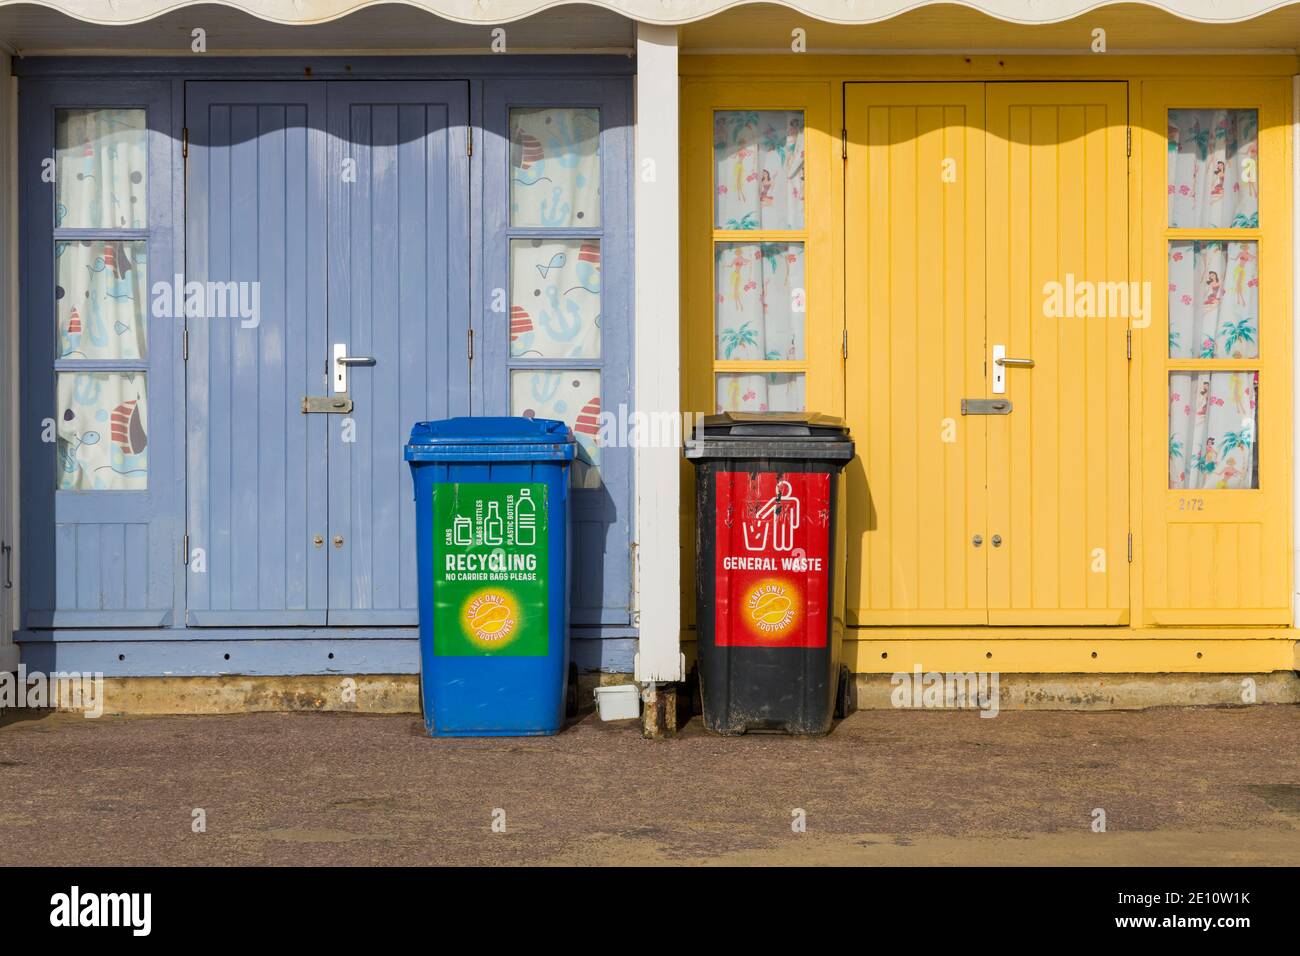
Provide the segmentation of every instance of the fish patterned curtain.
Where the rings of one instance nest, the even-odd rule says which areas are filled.
[[[144,374],[111,372],[58,372],[57,377],[57,397],[60,416],[57,425],[57,488],[70,491],[111,490],[119,491],[143,490],[147,487],[148,409]]]
[[[511,372],[511,415],[532,418],[563,420],[573,431],[583,460],[598,468],[600,461],[600,447],[597,440],[599,431],[601,408],[601,379],[599,370],[589,369],[560,370],[532,369],[516,369]]]
[[[141,109],[62,109],[57,112],[56,149],[56,228],[145,228],[147,223],[147,145],[146,112]]]
[[[599,358],[601,353],[601,253],[599,240],[560,240],[522,239],[511,241],[510,355],[514,357],[549,358]]]
[[[714,117],[715,180],[715,228],[741,230],[757,229],[794,230],[804,228],[804,120],[802,111],[769,110],[765,111],[718,111]]]
[[[599,133],[600,117],[598,108],[517,108],[510,111],[511,161],[511,225],[519,227],[598,228],[601,224]]]
[[[55,247],[57,283],[55,292],[58,329],[58,359],[134,360],[147,358],[147,319],[149,308],[145,241],[59,241]]]

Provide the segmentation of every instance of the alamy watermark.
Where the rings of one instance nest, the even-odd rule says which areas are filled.
[[[82,711],[86,718],[99,718],[104,712],[104,673],[52,672],[28,671],[25,664],[20,664],[16,672],[0,672],[0,709],[22,708]]]
[[[1115,281],[1101,282],[1079,279],[1072,273],[1065,273],[1064,282],[1052,280],[1043,285],[1043,316],[1049,318],[1122,318],[1131,320],[1134,328],[1144,328],[1150,324],[1152,311],[1152,290],[1150,281],[1136,282]]]
[[[177,273],[171,281],[159,280],[151,288],[151,313],[156,318],[227,318],[238,319],[242,328],[257,328],[260,322],[261,285],[260,281],[233,281],[225,282],[192,280],[186,283],[183,275]]]
[[[896,672],[891,677],[891,702],[896,709],[979,709],[981,718],[997,717],[1000,704],[1000,675],[996,672],[925,672],[918,662],[912,672]]]

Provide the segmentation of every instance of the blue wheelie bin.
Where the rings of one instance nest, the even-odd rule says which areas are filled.
[[[561,421],[527,418],[460,418],[414,424],[404,455],[412,470],[416,508],[422,707],[427,731],[434,736],[544,735],[557,733],[564,721],[568,674],[568,471],[577,447],[567,426]]]

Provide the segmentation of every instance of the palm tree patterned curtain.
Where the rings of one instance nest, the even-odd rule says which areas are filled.
[[[735,230],[798,230],[804,227],[804,123],[802,110],[740,111],[718,111],[714,118],[715,178],[715,228]]]
[[[1250,359],[1260,357],[1258,247],[1255,241],[1176,240],[1169,243],[1168,282],[1168,352],[1170,359]],[[1168,178],[1169,225],[1175,229],[1258,228],[1258,154],[1257,113],[1253,110],[1188,110],[1169,111]],[[1257,437],[1259,375],[1257,370],[1177,370],[1169,374],[1169,487],[1174,489],[1257,488]]]

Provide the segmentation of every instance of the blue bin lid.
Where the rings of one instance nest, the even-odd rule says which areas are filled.
[[[406,461],[549,460],[571,461],[574,457],[576,444],[569,427],[560,420],[520,417],[459,417],[442,420],[419,422],[413,425],[404,456]]]

